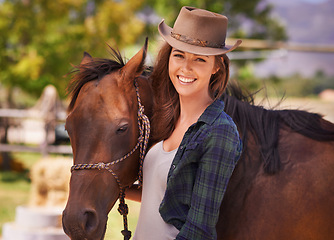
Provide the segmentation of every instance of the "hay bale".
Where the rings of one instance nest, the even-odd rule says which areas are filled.
[[[31,172],[31,176],[32,184],[29,204],[32,206],[65,206],[68,196],[69,188],[70,172],[70,168],[72,165],[72,158],[62,158],[58,157],[56,158],[44,158],[39,161],[32,167]]]

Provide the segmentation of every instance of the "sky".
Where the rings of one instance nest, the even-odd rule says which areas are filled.
[[[294,0],[297,1],[306,2],[310,3],[314,3],[314,4],[318,3],[322,3],[327,1],[329,0]]]
[[[266,0],[275,5],[274,15],[280,19],[286,28],[290,43],[309,44],[317,46],[320,45],[330,45],[334,47],[334,0]],[[319,70],[330,76],[334,76],[334,53],[301,52],[293,51],[287,51],[280,55],[277,54],[263,62],[255,65],[255,71],[258,76],[266,76],[270,75],[287,76],[297,73],[306,77],[313,76]]]

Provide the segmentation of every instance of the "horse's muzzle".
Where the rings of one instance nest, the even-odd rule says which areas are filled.
[[[107,221],[107,217],[103,219],[99,219],[98,215],[94,209],[83,209],[80,211],[73,211],[77,214],[73,214],[67,208],[63,211],[62,220],[63,228],[65,233],[73,240],[90,240],[103,239],[105,234]]]

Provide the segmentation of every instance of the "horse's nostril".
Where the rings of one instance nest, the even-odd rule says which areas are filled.
[[[106,226],[106,220],[99,218],[97,211],[95,209],[87,208],[81,208],[79,211],[78,208],[72,209],[71,210],[66,208],[63,213],[62,219],[64,232],[73,240],[96,239],[103,239],[100,237],[104,234],[105,230],[104,226]]]
[[[99,224],[98,222],[98,218],[96,212],[93,210],[86,210],[84,213],[84,219],[83,226],[85,230],[88,234],[91,233],[93,233],[97,229]]]

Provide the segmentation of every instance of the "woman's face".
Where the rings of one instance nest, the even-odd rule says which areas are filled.
[[[169,59],[169,76],[174,86],[180,97],[194,97],[198,98],[205,97],[210,97],[209,90],[209,85],[210,79],[212,74],[216,73],[218,69],[215,64],[215,56],[210,56],[198,55],[186,52],[173,48],[172,49]]]

